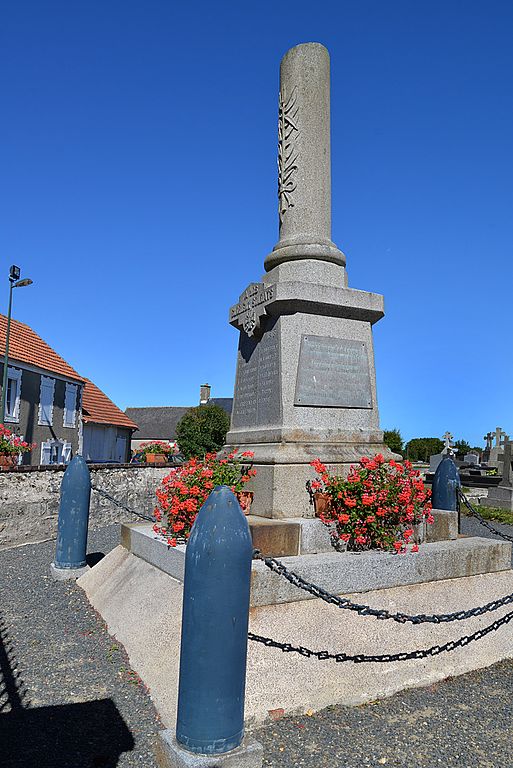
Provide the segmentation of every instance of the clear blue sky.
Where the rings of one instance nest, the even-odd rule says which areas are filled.
[[[333,240],[347,255],[350,286],[385,295],[386,317],[374,328],[381,423],[384,428],[399,427],[405,437],[441,435],[447,429],[475,444],[498,424],[513,434],[511,387],[513,368],[511,343],[513,264],[513,4],[507,0],[336,0],[332,2],[175,2],[148,0],[20,1],[3,6],[0,30],[1,119],[0,124],[0,269],[5,278],[10,263],[18,263],[35,284],[15,293],[15,317],[29,324],[81,373],[93,379],[120,406],[196,404],[200,384],[208,380],[216,397],[233,394],[237,333],[227,323],[228,309],[248,282],[261,278],[264,257],[277,241],[276,136],[279,60],[290,46],[316,40],[330,49],[332,73]],[[6,312],[7,278],[0,290],[0,307]]]

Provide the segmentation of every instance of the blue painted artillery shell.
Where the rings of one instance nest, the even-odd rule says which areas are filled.
[[[252,542],[248,524],[233,493],[226,486],[218,486],[210,495],[202,507],[194,524],[186,549],[179,689],[176,737],[178,742],[191,752],[203,754],[223,753],[238,747],[244,735],[244,704],[252,549]]]
[[[445,456],[437,467],[433,481],[432,490],[432,502],[433,508],[438,509],[454,511],[458,510],[457,488],[461,484],[458,470],[451,456]]]
[[[86,565],[86,555],[89,513],[91,483],[89,469],[83,457],[75,456],[67,468],[62,479],[58,524],[58,531],[55,560],[55,567],[75,569]]]

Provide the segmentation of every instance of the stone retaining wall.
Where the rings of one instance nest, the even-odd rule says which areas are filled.
[[[64,467],[38,468],[28,468],[0,472],[0,549],[16,545],[48,539],[56,536],[60,486],[62,481]],[[143,513],[151,515],[155,505],[155,491],[164,476],[170,472],[171,467],[127,465],[90,465],[92,484],[104,490],[123,503]],[[90,527],[98,527],[115,522],[133,522],[139,519],[118,508],[112,503],[91,491]]]

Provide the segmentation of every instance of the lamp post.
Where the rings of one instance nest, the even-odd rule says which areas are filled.
[[[29,279],[20,280],[20,268],[13,264],[10,268],[9,277],[10,285],[6,335],[2,389],[1,408],[1,424],[5,425],[5,417],[7,390],[9,348],[10,332],[12,304],[12,296],[13,288],[31,285],[33,281]]]

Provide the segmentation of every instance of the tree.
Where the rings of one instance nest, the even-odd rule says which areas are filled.
[[[216,452],[223,447],[226,435],[230,425],[229,415],[219,406],[214,404],[207,404],[190,409],[182,418],[176,426],[176,437],[180,450],[186,458],[201,457],[210,452]]]
[[[384,430],[384,442],[391,451],[398,454],[402,455],[404,450],[403,441],[400,431],[397,429],[390,430]]]
[[[467,441],[463,440],[457,440],[454,444],[453,449],[456,454],[460,456],[463,456],[471,451],[471,447]]]
[[[425,437],[423,438],[415,438],[409,441],[405,446],[406,456],[409,460],[428,462],[430,456],[441,453],[444,447],[444,443],[441,439],[434,437]]]

